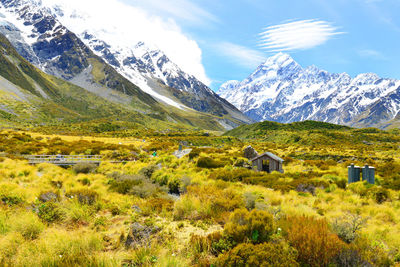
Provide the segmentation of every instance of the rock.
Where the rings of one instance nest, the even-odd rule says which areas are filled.
[[[39,197],[38,199],[42,202],[57,201],[58,201],[59,197],[56,193],[52,192],[48,192],[46,193],[42,193]]]
[[[132,208],[135,212],[140,213],[143,211],[140,209],[141,208],[136,205],[135,205],[133,206],[132,207]]]
[[[187,155],[191,153],[190,152],[193,150],[191,149],[185,149],[181,151],[178,150],[173,153],[173,155],[179,159],[182,158]]]
[[[310,184],[306,185],[307,184],[299,184],[296,189],[298,192],[309,193],[313,195],[315,195],[315,193],[316,187]]]
[[[133,223],[130,227],[129,233],[125,242],[125,246],[128,248],[135,248],[139,246],[144,246],[148,247],[150,246],[151,236],[152,235],[160,231],[160,228],[156,226],[145,226],[139,223]]]
[[[244,149],[244,157],[250,160],[258,156],[258,152],[255,149],[250,146],[249,146]]]

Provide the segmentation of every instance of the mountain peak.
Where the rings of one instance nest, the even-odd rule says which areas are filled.
[[[271,66],[273,65],[277,65],[281,67],[284,67],[295,61],[294,60],[290,55],[285,53],[280,52],[275,55],[268,58],[263,65]]]
[[[400,81],[384,79],[373,73],[360,74],[353,79],[346,73],[338,74],[328,72],[313,65],[303,68],[292,59],[289,54],[279,53],[267,59],[265,63],[259,66],[256,71],[243,81],[235,85],[230,82],[221,86],[220,95],[232,103],[252,119],[260,121],[265,120],[271,120],[286,123],[296,121],[311,120],[324,121],[339,124],[350,124],[374,104],[380,104],[379,100],[394,92],[400,86]],[[390,108],[388,118],[393,119],[392,114],[397,114],[399,106],[396,99],[388,104]]]

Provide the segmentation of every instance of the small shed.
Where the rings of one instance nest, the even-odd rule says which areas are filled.
[[[283,164],[284,160],[270,152],[266,152],[266,153],[261,154],[251,160],[253,168],[255,168],[256,166],[257,171],[262,171],[270,173],[274,171],[277,171],[283,173]]]

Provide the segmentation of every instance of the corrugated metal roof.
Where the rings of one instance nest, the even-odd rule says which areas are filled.
[[[280,162],[284,162],[285,161],[281,158],[270,152],[266,152],[258,156],[251,160],[252,161],[254,161],[264,156],[267,156],[275,160]]]

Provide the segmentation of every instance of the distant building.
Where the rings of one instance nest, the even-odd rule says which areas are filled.
[[[252,166],[258,170],[256,171],[262,171],[270,173],[274,171],[277,171],[282,173],[284,172],[283,168],[283,164],[284,160],[270,152],[266,152],[252,159]]]

